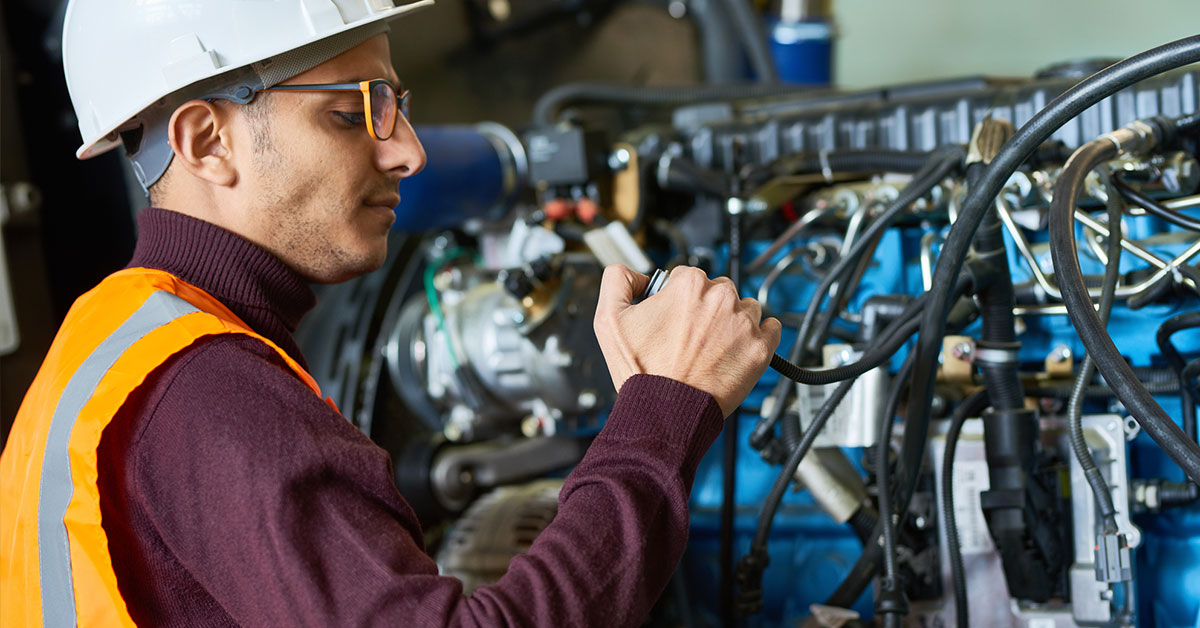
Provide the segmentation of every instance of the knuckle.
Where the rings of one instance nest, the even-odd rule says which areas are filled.
[[[707,279],[703,271],[698,268],[689,266],[678,266],[671,271],[671,275],[672,281],[679,279],[686,283],[698,283]]]
[[[726,277],[720,277],[711,281],[714,293],[722,298],[722,302],[735,303],[741,300],[736,288],[731,280]]]

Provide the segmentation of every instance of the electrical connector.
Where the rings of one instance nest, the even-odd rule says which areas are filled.
[[[1132,569],[1130,552],[1125,534],[1121,533],[1098,533],[1095,548],[1095,566],[1097,580],[1101,582],[1116,583],[1132,579]]]

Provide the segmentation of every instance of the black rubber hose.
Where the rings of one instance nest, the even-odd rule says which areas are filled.
[[[850,299],[856,292],[873,260],[875,252],[883,236],[882,231],[865,250],[848,276],[833,289],[828,307],[818,314],[811,335],[824,341],[832,328],[834,320],[847,305]]]
[[[882,553],[882,545],[880,541],[882,531],[879,527],[864,546],[863,552],[839,587],[826,601],[827,605],[849,608],[867,587],[879,567]],[[907,414],[905,431],[897,468],[899,472],[907,457],[912,455],[915,449],[918,456],[922,455],[928,428],[928,414],[925,415],[925,434],[919,439],[914,439],[909,435],[914,428],[912,414]],[[906,512],[915,486],[916,474],[906,477],[899,474],[896,484],[896,512]],[[945,291],[946,276],[936,274],[930,290],[914,300],[913,304],[920,304],[922,313],[927,311],[927,298],[934,294]],[[913,376],[910,380],[914,382],[923,369],[931,370],[936,369],[936,354],[933,361],[925,360],[919,355],[914,357]],[[954,286],[955,299],[972,286],[964,275]],[[909,413],[911,411],[913,390],[910,383]]]
[[[844,257],[840,258],[826,274],[815,291],[805,312],[799,331],[786,360],[777,360],[778,354],[772,358],[772,365],[787,368],[783,362],[789,362],[794,366],[805,362],[806,348],[809,342],[805,337],[811,333],[817,310],[834,282],[851,269],[857,258],[870,246],[870,242],[885,230],[913,202],[924,195],[951,172],[965,158],[965,152],[961,147],[951,146],[941,148],[929,154],[924,165],[891,206],[886,209],[861,235]],[[770,395],[777,401],[771,412],[761,421],[755,432],[761,432],[772,428],[779,420],[785,408],[788,395],[788,382],[780,379]],[[917,303],[925,301],[922,295],[910,307],[920,307]]]
[[[912,302],[879,334],[883,339],[881,344],[852,364],[832,369],[815,371],[800,368],[776,355],[772,359],[772,367],[785,377],[793,381],[799,381],[789,376],[807,379],[815,375],[829,380],[820,385],[831,384],[855,378],[889,360],[896,350],[906,342],[917,328],[922,299],[919,297]],[[786,445],[791,449],[799,443],[801,438],[798,421],[790,421],[781,414],[781,433]],[[969,278],[963,277],[957,289],[960,294],[968,290],[971,283]],[[769,428],[775,424],[764,421],[764,425]],[[775,358],[779,358],[780,364],[775,364]]]
[[[934,274],[935,288],[924,315],[917,345],[918,357],[909,399],[904,442],[914,444],[906,450],[902,447],[899,480],[901,489],[898,510],[903,512],[914,488],[927,437],[931,403],[934,392],[936,359],[940,353],[953,280],[958,276],[974,233],[997,194],[1020,164],[1061,126],[1104,98],[1141,80],[1180,66],[1200,61],[1200,36],[1192,36],[1131,57],[1088,77],[1056,98],[1026,123],[1004,146],[986,169],[977,187],[968,192],[958,216],[940,253]],[[1182,432],[1165,442],[1170,455],[1195,468],[1200,455],[1179,450]],[[1130,389],[1137,386],[1125,378],[1111,381],[1128,408],[1137,408]],[[1096,333],[1087,333],[1075,322],[1086,344],[1095,342]],[[1072,218],[1068,212],[1065,225],[1060,223],[1059,236],[1069,236],[1063,227],[1071,227]],[[1159,421],[1152,434],[1161,431],[1161,412],[1148,423]],[[1074,254],[1073,228],[1069,240],[1071,259]],[[1077,267],[1074,278],[1083,284]],[[1089,352],[1099,356],[1099,352],[1089,345]],[[1062,274],[1057,258],[1054,267]],[[1097,357],[1103,373],[1106,367]],[[1096,315],[1089,305],[1087,314]]]
[[[1085,439],[1082,426],[1082,408],[1085,391],[1094,373],[1094,363],[1089,353],[1083,360],[1068,405],[1068,429],[1070,444],[1093,493],[1102,522],[1102,534],[1115,534],[1118,530],[1115,517],[1116,510],[1108,484],[1098,468]],[[1114,178],[1103,172],[1103,177],[1109,188],[1108,198],[1106,202],[1110,232],[1107,242],[1107,259],[1100,303],[1100,316],[1102,323],[1106,326],[1112,309],[1119,273],[1122,234],[1120,228],[1123,207],[1112,184]]]
[[[1185,429],[1185,433],[1193,440],[1197,440],[1197,403],[1200,403],[1200,394],[1192,387],[1188,387],[1181,373],[1181,420]]]
[[[1200,232],[1200,221],[1186,214],[1168,209],[1153,199],[1125,183],[1120,176],[1116,176],[1112,179],[1119,194],[1129,201],[1141,207],[1148,213],[1184,229]]]
[[[957,444],[966,419],[980,414],[988,405],[988,395],[986,389],[975,393],[959,404],[954,413],[946,437],[942,468],[941,484],[942,488],[942,510],[944,515],[957,621],[957,626],[965,628],[969,626],[968,599],[966,593],[966,579],[962,556],[954,506],[953,479],[953,467]]]
[[[825,385],[839,382],[857,377],[889,360],[919,327],[919,319],[912,317],[893,333],[880,345],[870,350],[854,363],[829,369],[813,370],[799,367],[776,354],[772,356],[770,366],[785,377],[795,382],[810,385]]]
[[[813,344],[821,339],[810,338],[816,317],[820,310],[821,303],[829,292],[833,283],[842,279],[844,274],[851,271],[861,255],[871,246],[873,241],[884,231],[914,202],[929,193],[931,189],[954,171],[961,163],[965,153],[960,146],[948,146],[932,152],[926,165],[901,192],[895,201],[875,220],[864,230],[849,251],[830,268],[810,299],[796,342],[789,357],[792,362],[802,362],[804,352],[812,350]]]
[[[758,83],[773,84],[778,82],[777,72],[767,44],[767,36],[760,19],[752,9],[749,0],[726,0],[726,6],[734,28],[737,33]]]
[[[756,426],[751,437],[751,445],[761,450],[765,445],[774,427],[781,419],[786,410],[788,389],[792,380],[785,375],[777,383],[771,394],[776,401],[771,411],[762,417]],[[924,299],[923,295],[913,300],[879,335],[886,341],[907,321],[913,320],[918,316]],[[790,449],[799,441],[799,432],[785,432],[791,428],[784,423],[781,430]],[[772,366],[775,366],[776,358],[780,358],[779,367],[790,372],[794,369],[801,370],[797,366],[775,354],[772,358]],[[964,291],[969,284],[969,280],[964,278],[962,287]]]
[[[991,261],[988,267],[994,275],[986,287],[977,294],[982,321],[980,345],[1010,348],[1015,342],[1014,291],[1002,231],[1002,224],[994,209],[989,209],[975,237],[974,248],[980,257]],[[998,410],[1013,410],[1023,407],[1024,397],[1016,364],[996,364],[981,362],[979,366],[988,390],[991,405]]]
[[[1075,386],[1038,386],[1026,388],[1025,392],[1030,397],[1069,400]],[[1174,376],[1170,382],[1142,382],[1153,395],[1166,395],[1177,394],[1180,390],[1178,378]],[[1110,399],[1116,396],[1110,387],[1099,385],[1089,385],[1084,392],[1084,399],[1090,401]]]
[[[549,126],[554,124],[560,111],[566,107],[579,104],[659,107],[664,108],[675,107],[713,101],[734,101],[795,94],[807,90],[793,85],[743,83],[668,87],[647,87],[594,83],[571,83],[550,89],[538,99],[533,110],[533,121],[535,125]]]
[[[1185,383],[1189,383],[1200,375],[1200,359],[1196,359],[1188,363],[1182,372],[1181,377]]]
[[[883,568],[881,590],[889,590],[890,596],[881,595],[879,600],[884,603],[876,608],[876,612],[884,617],[885,623],[904,617],[907,606],[897,563],[897,545],[891,498],[890,471],[890,445],[894,422],[904,390],[911,374],[916,354],[909,353],[896,377],[888,398],[879,428],[875,461],[880,516],[879,521],[883,546]]]
[[[848,522],[851,527],[860,541],[866,542],[870,537],[879,522],[879,515],[874,509],[864,504],[864,506],[859,508],[851,517]]]
[[[739,616],[753,615],[762,609],[762,575],[769,561],[767,544],[773,520],[785,492],[792,480],[801,461],[811,448],[815,439],[836,408],[845,397],[855,380],[846,380],[838,385],[819,410],[798,445],[791,452],[764,503],[755,536],[747,553],[738,563],[739,596],[738,605]]]
[[[811,448],[815,439],[852,386],[855,380],[851,379],[840,383],[826,400],[803,435],[800,442],[791,452],[764,503],[763,509],[752,545],[752,550],[757,549],[765,552],[767,542],[775,513],[801,461]]]
[[[736,410],[724,423],[723,438],[722,498],[720,514],[719,556],[720,564],[720,608],[723,625],[732,626],[735,619],[734,529],[736,505],[736,474],[740,412]],[[740,289],[743,215],[739,213],[729,213],[729,277],[736,287]]]
[[[1184,471],[1192,481],[1200,483],[1200,445],[1188,438],[1139,381],[1114,344],[1092,306],[1077,258],[1073,214],[1087,175],[1095,166],[1116,156],[1118,152],[1114,143],[1105,138],[1087,143],[1075,152],[1064,167],[1055,188],[1051,205],[1049,227],[1050,248],[1064,302],[1071,320],[1098,369],[1137,422]],[[1183,48],[1200,60],[1200,35]]]
[[[1182,330],[1200,327],[1200,311],[1181,314],[1168,319],[1160,326],[1156,334],[1156,342],[1164,358],[1177,375],[1179,380],[1181,400],[1183,415],[1183,427],[1188,438],[1192,440],[1197,440],[1196,410],[1195,405],[1200,399],[1193,387],[1183,376],[1185,365],[1183,358],[1170,339],[1173,334]]]
[[[919,327],[920,322],[916,315],[920,310],[918,297],[884,332],[884,341],[867,352],[858,360],[850,364],[828,369],[813,370],[799,367],[775,353],[772,357],[770,367],[785,377],[798,383],[809,385],[826,385],[854,378],[888,361]],[[973,283],[969,277],[963,276],[955,288],[956,295],[965,293]]]

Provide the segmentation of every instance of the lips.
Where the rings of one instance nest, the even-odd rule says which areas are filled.
[[[384,207],[391,209],[399,205],[401,200],[400,196],[397,194],[391,194],[366,200],[365,204],[369,206]]]

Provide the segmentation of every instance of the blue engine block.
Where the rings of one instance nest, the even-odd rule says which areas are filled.
[[[809,605],[823,602],[839,585],[861,553],[861,544],[848,525],[839,525],[817,505],[807,491],[788,491],[775,518],[769,545],[770,562],[763,579],[764,609],[747,626],[793,625],[810,614]],[[1196,625],[1200,603],[1200,505],[1134,518],[1143,531],[1143,545],[1135,551],[1139,596],[1138,603],[1139,625],[1180,628]],[[719,543],[722,494],[722,445],[718,442],[701,462],[691,500],[691,536],[683,564],[689,600],[695,609],[697,625],[719,626]],[[849,309],[857,312],[869,297],[880,294],[919,294],[922,290],[918,243],[925,230],[915,227],[890,230],[884,237]],[[750,448],[746,438],[760,416],[744,411],[739,418],[734,560],[747,553],[763,503],[781,468],[762,461],[758,452]],[[1119,304],[1112,312],[1108,331],[1134,366],[1163,366],[1154,337],[1159,324],[1172,315],[1197,309],[1200,303],[1194,298],[1169,305],[1150,305],[1134,312]],[[1055,346],[1066,345],[1078,356],[1085,350],[1066,315],[1024,316],[1025,330],[1019,337],[1023,365],[1037,371]],[[1130,444],[1132,477],[1185,479],[1181,471],[1143,432]],[[770,290],[771,311],[803,312],[815,286],[804,277],[783,275]],[[743,407],[758,408],[779,377],[769,369]],[[1009,238],[1008,249],[1015,283],[1029,280],[1033,277]],[[1151,218],[1136,218],[1126,227],[1133,238],[1138,231],[1168,231]],[[1200,348],[1200,332],[1181,332],[1174,337],[1180,350]],[[1101,274],[1104,267],[1081,246],[1081,263],[1085,274]],[[873,616],[870,589],[852,607],[864,617]],[[1178,420],[1181,402],[1177,396],[1163,396],[1158,401]],[[762,275],[745,278],[742,288],[744,296],[756,296]],[[1150,248],[1164,257],[1177,255],[1184,245],[1168,244]],[[1128,254],[1122,260],[1123,273],[1146,265]],[[767,247],[767,242],[752,242],[745,253],[748,261]],[[846,449],[847,456],[858,465],[862,449]],[[795,331],[786,329],[781,347],[790,346]],[[891,363],[894,372],[907,351],[903,348]],[[978,322],[963,333],[977,338]]]

